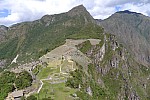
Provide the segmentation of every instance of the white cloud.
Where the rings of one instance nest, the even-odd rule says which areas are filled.
[[[149,16],[150,14],[150,8],[149,10],[150,4],[140,4],[134,5],[136,4],[128,4],[130,3],[126,4],[122,6],[122,10],[126,10],[127,9],[131,11],[141,13],[147,16]]]
[[[92,15],[94,18],[98,18],[102,19],[106,18],[112,14],[116,12],[116,6],[118,6],[121,8],[118,10],[124,10],[129,9],[132,11],[138,12],[142,13],[146,15],[150,15],[150,9],[148,9],[150,6],[150,0],[110,0],[1,0],[0,3],[0,10],[6,9],[10,11],[10,15],[9,15],[6,17],[0,17],[0,24],[8,25],[8,26],[13,24],[16,23],[24,21],[30,21],[35,20],[40,18],[46,14],[56,14],[60,13],[65,12],[71,9],[71,8],[80,4],[83,4]]]

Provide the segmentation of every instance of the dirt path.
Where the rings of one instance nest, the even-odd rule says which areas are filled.
[[[38,94],[42,88],[44,83],[43,83],[41,79],[40,82],[41,84],[37,92]]]

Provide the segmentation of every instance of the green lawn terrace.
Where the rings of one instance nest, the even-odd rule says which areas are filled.
[[[74,93],[78,90],[70,88],[65,86],[65,83],[61,83],[53,84],[49,83],[49,81],[43,81],[44,84],[42,89],[41,90],[38,94],[34,94],[38,99],[39,100],[43,99],[44,98],[50,98],[50,100],[52,99],[53,100],[75,100],[79,98],[75,97],[71,96],[76,94]]]
[[[58,60],[53,60],[53,61],[48,63],[47,67],[45,67],[41,68],[38,74],[37,73],[37,77],[40,82],[39,86],[38,87],[37,93],[34,94],[36,97],[40,99],[45,98],[51,98],[55,100],[74,100],[74,98],[70,95],[75,94],[76,90],[65,86],[65,83],[70,76],[70,72],[73,71],[78,68],[76,64],[77,63],[71,60],[61,59]]]
[[[47,79],[51,78],[51,80],[54,76],[56,79],[57,75],[59,77],[63,75],[68,76],[67,74],[69,74],[69,72],[74,70],[77,69],[76,63],[74,61],[68,60],[58,60],[56,61],[56,60],[50,63],[48,63],[48,66],[44,68],[43,67],[39,73],[38,73],[37,77],[40,79],[44,79],[49,78]]]

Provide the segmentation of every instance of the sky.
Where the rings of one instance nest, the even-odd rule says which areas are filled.
[[[150,0],[0,0],[0,25],[4,25],[8,26],[21,22],[28,21],[32,21],[38,19],[47,14],[51,15],[52,14],[56,14],[66,12],[68,11],[75,6],[83,4],[90,13],[95,19],[105,19],[107,18],[114,13],[118,11],[120,11],[127,10],[136,12],[141,13],[147,16],[150,16]]]

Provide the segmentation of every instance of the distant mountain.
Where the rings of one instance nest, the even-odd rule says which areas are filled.
[[[121,13],[126,14],[124,13],[129,14],[139,14],[143,15],[140,13],[134,12],[127,10],[123,10],[125,11],[120,11],[115,13]]]
[[[131,53],[137,60],[137,61],[141,62],[146,65],[150,65],[150,17],[142,15],[142,14],[134,12],[131,12],[127,10],[125,11],[121,11],[114,14],[108,18],[102,21],[99,21],[98,23],[99,25],[104,27],[105,31],[109,33],[115,34],[122,43],[128,48]]]

